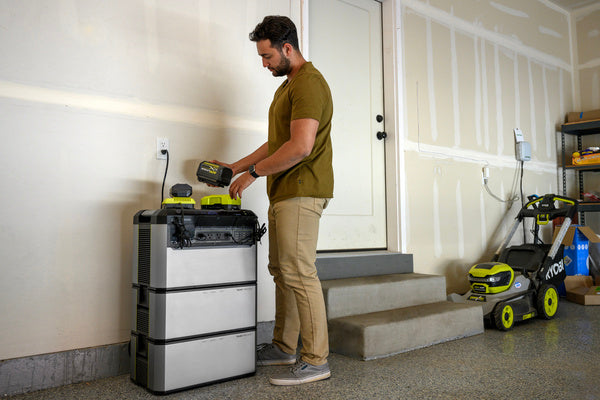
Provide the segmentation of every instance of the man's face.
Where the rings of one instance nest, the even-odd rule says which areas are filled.
[[[262,59],[263,67],[267,68],[272,72],[273,76],[284,76],[291,72],[291,64],[289,58],[286,57],[284,53],[285,49],[279,50],[271,46],[271,41],[268,39],[257,41],[256,45],[259,55]]]

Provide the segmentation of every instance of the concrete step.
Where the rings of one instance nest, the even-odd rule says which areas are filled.
[[[445,277],[441,276],[412,273],[404,273],[330,280],[321,282],[325,301],[328,319],[388,310],[422,304],[444,301],[446,297]]]
[[[409,273],[413,272],[413,255],[386,251],[360,251],[356,252],[343,252],[321,253],[317,253],[316,266],[318,274],[321,281],[325,280],[389,274],[402,273]]]
[[[329,324],[329,331],[330,351],[366,360],[385,357],[435,344],[482,333],[484,331],[482,309],[479,305],[458,304],[445,301],[345,317],[330,319]],[[355,302],[361,302],[359,297]]]

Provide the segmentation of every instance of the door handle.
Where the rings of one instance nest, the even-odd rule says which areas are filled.
[[[382,140],[386,138],[387,137],[387,133],[384,131],[380,131],[378,132],[377,132],[376,136],[378,140]]]

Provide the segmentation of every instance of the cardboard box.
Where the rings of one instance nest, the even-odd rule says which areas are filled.
[[[562,242],[564,246],[563,255],[564,264],[567,275],[589,275],[588,261],[589,251],[589,243],[600,243],[600,239],[590,227],[584,226],[575,225],[570,226]],[[553,240],[558,232],[558,226],[555,230]]]
[[[567,300],[584,305],[600,305],[600,280],[598,277],[594,283],[591,276],[567,276],[564,282],[565,284]]]
[[[594,110],[583,112],[569,112],[567,115],[567,123],[576,122],[587,121],[592,120],[596,120],[600,119],[600,109],[596,110]]]

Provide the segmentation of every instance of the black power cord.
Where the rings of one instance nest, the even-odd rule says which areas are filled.
[[[521,203],[521,207],[522,209],[525,205],[525,199],[523,193],[523,179],[524,165],[524,161],[520,161],[520,187]],[[522,225],[523,235],[523,242],[525,245],[526,241],[526,232],[525,221],[523,221],[523,227]]]
[[[178,247],[179,249],[183,249],[185,247],[191,247],[192,243],[193,233],[190,233],[185,226],[185,211],[181,203],[181,213],[180,218],[174,218],[173,221],[175,228],[175,235],[177,239]]]
[[[267,229],[264,223],[261,225],[260,226],[257,220],[255,228],[254,239],[256,242],[260,242],[262,237],[267,231]]]
[[[169,162],[169,154],[168,150],[164,149],[162,151],[161,149],[161,154],[166,154],[166,164],[164,176],[162,184],[161,195],[161,199],[160,208],[162,208],[164,199],[164,188],[167,174],[168,170]]]

